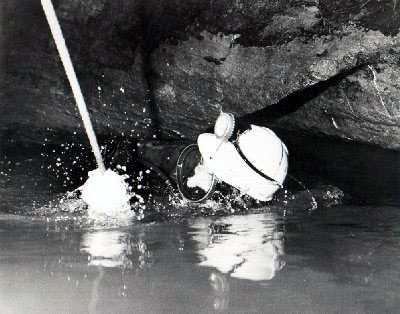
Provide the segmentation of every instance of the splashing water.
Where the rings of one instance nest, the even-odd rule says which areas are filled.
[[[53,6],[51,0],[40,0],[50,27],[55,42],[67,76],[70,84],[87,134],[98,165],[98,169],[90,173],[87,182],[81,187],[82,193],[82,199],[89,205],[89,213],[93,217],[95,213],[104,214],[127,213],[129,210],[129,198],[127,185],[124,181],[125,178],[110,170],[106,171],[97,140],[82,93],[65,41],[64,37]]]
[[[99,169],[105,172],[105,167],[102,158],[100,150],[87,109],[75,71],[63,36],[62,31],[54,10],[51,0],[41,0],[42,5],[58,50],[62,62],[71,87],[87,134],[95,156]]]
[[[88,204],[88,214],[90,218],[95,218],[100,215],[124,216],[128,218],[131,217],[130,202],[130,197],[128,193],[129,187],[125,181],[125,177],[121,176],[109,169],[104,172],[97,168],[96,170],[89,172],[89,178],[81,188],[81,197],[83,201]]]

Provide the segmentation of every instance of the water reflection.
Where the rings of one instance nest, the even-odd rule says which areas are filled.
[[[199,265],[213,267],[222,273],[228,274],[232,277],[257,281],[264,280],[270,280],[275,276],[276,272],[284,267],[284,263],[281,258],[284,253],[283,234],[277,230],[277,222],[275,217],[272,213],[251,215],[224,217],[217,220],[211,224],[203,220],[199,220],[191,224],[194,230],[193,237],[197,244],[197,252],[200,256],[202,260]]]
[[[102,281],[105,275],[105,268],[114,267],[125,269],[132,269],[139,270],[145,267],[151,267],[154,262],[153,254],[148,249],[144,241],[145,233],[139,233],[134,237],[131,233],[118,230],[95,230],[83,234],[81,244],[81,251],[88,254],[88,266],[97,266],[97,273],[91,289],[91,296],[87,311],[90,314],[97,313],[98,305],[100,299],[100,288],[102,285]],[[123,284],[123,291],[127,287]],[[120,293],[125,296],[124,292]]]
[[[119,230],[95,230],[87,233],[83,235],[81,243],[81,251],[89,254],[89,265],[94,266],[112,267],[133,268],[140,269],[144,267],[150,267],[153,263],[153,253],[147,249],[147,246],[143,240],[145,234],[139,234],[134,238],[130,233]]]
[[[228,309],[229,301],[229,292],[230,288],[229,283],[226,277],[226,275],[220,273],[214,272],[210,275],[210,282],[212,287],[214,291],[214,309],[218,311],[223,311],[227,309]]]
[[[120,231],[106,230],[107,231],[101,230],[99,231],[91,232],[84,234],[82,238],[81,251],[85,252],[89,254],[89,265],[95,266],[114,267],[124,266],[125,267],[130,266],[130,261],[127,257],[131,251],[129,236],[130,235]]]

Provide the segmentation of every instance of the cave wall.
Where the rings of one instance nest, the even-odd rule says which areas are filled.
[[[293,0],[172,0],[168,1],[154,0],[59,0],[54,3],[98,134],[116,134],[138,138],[194,138],[213,124],[221,109],[242,116],[256,115],[260,124],[337,137],[394,149],[400,149],[399,115],[400,111],[400,8],[396,1],[311,0],[307,1]],[[4,0],[0,6],[1,25],[0,32],[1,51],[0,62],[2,69],[0,103],[0,132],[9,138],[26,141],[61,141],[67,136],[84,136],[80,119],[66,78],[38,0]],[[278,107],[272,119],[264,108]],[[326,82],[330,83],[313,93],[313,87]],[[310,94],[306,102],[302,102],[301,92]],[[284,106],[297,109],[288,112]]]

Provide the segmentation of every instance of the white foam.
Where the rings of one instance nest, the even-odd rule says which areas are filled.
[[[127,184],[124,177],[110,170],[105,171],[105,168],[98,143],[82,93],[65,41],[64,37],[53,6],[51,0],[40,0],[47,19],[58,51],[71,87],[87,134],[99,168],[89,173],[89,177],[85,184],[80,188],[82,192],[81,198],[87,203],[89,210],[89,217],[97,218],[99,215],[114,216],[131,216],[131,213],[129,201],[130,197]],[[97,89],[101,90],[100,85]]]
[[[208,192],[212,184],[213,179],[212,175],[206,166],[200,164],[196,166],[194,175],[188,179],[187,184],[187,186],[192,188],[196,187],[200,188],[206,192]]]
[[[99,169],[89,172],[89,177],[83,186],[80,187],[82,200],[88,205],[88,216],[95,219],[104,216],[127,218],[132,217],[132,213],[129,200],[130,200],[129,186],[125,181],[125,177],[120,175],[109,169],[103,172]]]

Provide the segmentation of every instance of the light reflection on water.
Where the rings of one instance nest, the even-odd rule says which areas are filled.
[[[397,208],[378,209],[338,207],[310,214],[296,214],[284,217],[277,212],[224,217],[194,218],[178,222],[151,223],[111,228],[89,227],[73,229],[57,228],[54,222],[10,215],[0,215],[0,313],[7,313],[212,313],[216,311],[228,313],[395,313],[400,305],[398,298],[399,259],[400,255],[398,219],[400,213]]]
[[[228,313],[397,313],[400,306],[398,294],[400,273],[400,211],[398,207],[342,206],[320,208],[312,213],[301,211],[296,201],[263,214],[222,217],[172,219],[162,223],[136,224],[130,222],[111,229],[88,223],[79,203],[52,204],[35,218],[30,216],[34,210],[54,199],[56,191],[64,192],[58,166],[53,172],[57,153],[52,160],[47,157],[41,163],[27,162],[19,164],[0,161],[0,171],[7,170],[0,178],[0,313],[213,313],[217,310]],[[385,195],[398,187],[398,180],[389,180],[395,162],[384,162],[388,169],[382,173],[380,158],[377,168],[382,181],[368,171],[355,182],[354,191],[375,196],[379,193]],[[338,164],[341,170],[337,175],[341,182],[343,172],[355,173],[350,166],[362,159],[356,159],[346,167],[349,158]],[[41,164],[54,163],[52,168],[41,170]],[[1,213],[22,213],[19,217]],[[366,178],[374,183],[365,185]]]
[[[283,233],[277,230],[277,222],[274,213],[221,217],[211,222],[210,219],[197,219],[189,224],[191,238],[196,242],[195,251],[201,261],[198,265],[215,268],[219,272],[235,278],[257,281],[270,280],[286,265],[283,259],[284,252]],[[128,230],[90,230],[82,235],[80,252],[88,254],[88,266],[94,266],[128,268],[150,266],[154,261],[152,254],[147,248],[144,234],[133,236]],[[211,281],[220,281],[215,271],[211,277]]]
[[[130,234],[115,230],[98,230],[100,231],[88,232],[82,236],[81,251],[89,254],[89,265],[94,266],[112,267],[129,266],[133,263],[127,258],[127,254],[131,254],[130,239],[129,235]]]
[[[91,296],[88,305],[88,313],[93,314],[98,312],[99,302],[101,295],[100,290],[103,284],[103,280],[105,275],[105,268],[114,268],[131,269],[135,268],[139,270],[145,267],[149,267],[153,264],[152,253],[148,249],[142,238],[145,234],[141,233],[135,238],[129,231],[119,230],[92,230],[87,232],[82,235],[80,252],[88,254],[88,266],[97,266],[97,274],[93,282],[91,289]],[[126,297],[126,285],[122,285],[120,294]]]
[[[117,230],[92,230],[87,232],[82,235],[81,246],[80,251],[88,254],[88,266],[100,266],[109,268],[113,267],[128,268],[135,268],[140,269],[144,267],[149,267],[153,264],[152,254],[147,248],[145,241],[143,240],[144,234],[142,233],[134,237],[129,231]]]
[[[188,224],[189,232],[189,240],[194,240],[193,251],[200,261],[199,265],[215,268],[208,277],[203,277],[204,282],[208,279],[213,296],[212,303],[215,311],[224,311],[229,309],[229,301],[231,292],[229,277],[254,281],[271,280],[285,264],[282,258],[284,253],[283,233],[277,230],[277,219],[273,213],[266,213],[243,216],[222,217],[212,221],[206,218],[195,220]],[[88,313],[95,313],[99,307],[106,268],[134,269],[138,270],[151,267],[155,262],[152,252],[148,249],[147,238],[145,232],[132,233],[132,230],[111,229],[86,231],[81,238],[80,251],[88,256],[88,266],[97,266],[97,273],[91,288],[91,296],[88,305]],[[174,250],[176,254],[186,248],[180,244],[185,240],[180,238]]]
[[[284,252],[283,233],[277,230],[275,216],[271,213],[253,215],[224,217],[217,220],[210,225],[207,221],[197,221],[192,224],[193,231],[193,238],[197,243],[197,252],[202,260],[199,265],[213,267],[222,273],[228,274],[232,277],[257,281],[266,280],[270,280],[275,276],[276,272],[282,269],[285,264],[282,259]]]

